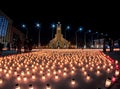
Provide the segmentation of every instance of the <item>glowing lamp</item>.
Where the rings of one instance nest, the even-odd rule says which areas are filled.
[[[29,89],[34,89],[32,85],[33,84],[29,84]]]
[[[72,79],[71,81],[71,85],[75,85],[75,79]]]
[[[93,71],[93,67],[90,67],[90,71]]]
[[[17,80],[20,81],[21,79],[21,78],[18,74]]]
[[[119,70],[115,70],[115,75],[116,77],[119,76],[120,72],[119,74]]]
[[[59,68],[58,73],[61,73],[61,70]]]
[[[107,72],[110,73],[110,68],[109,69],[108,67]]]
[[[100,75],[100,71],[98,70],[97,69],[96,75],[100,76],[98,75]]]
[[[47,84],[46,87],[46,89],[51,89],[50,84]]]
[[[45,80],[45,75],[43,73],[42,80]]]
[[[8,79],[10,75],[7,73],[6,76]]]
[[[0,72],[2,72],[2,68],[0,68]]]
[[[27,81],[27,77],[24,76],[23,80],[26,81]]]
[[[17,71],[16,72],[15,70],[14,75],[17,75]]]
[[[118,60],[115,60],[115,64],[118,64]]]
[[[116,80],[115,76],[112,77],[112,82],[115,82]]]
[[[90,80],[90,76],[88,75],[86,78],[86,80]]]
[[[27,75],[30,75],[30,73],[31,72],[27,71]]]
[[[84,75],[87,75],[87,73],[88,72],[84,71]]]
[[[118,64],[115,66],[117,70],[118,68],[119,70],[119,65]]]
[[[64,76],[68,75],[67,74],[64,70],[63,75]]]
[[[36,79],[35,75],[32,75],[32,79],[35,80]]]
[[[112,82],[111,83],[111,78],[107,78],[105,82],[105,86],[106,88],[110,87]]]
[[[47,76],[50,76],[50,72],[49,73],[48,71]]]
[[[59,78],[57,74],[56,73],[55,78],[57,80]]]
[[[75,73],[73,69],[71,72],[72,75]]]
[[[4,83],[3,82],[3,81],[0,77],[0,84]]]
[[[19,83],[18,85],[17,83],[15,89],[20,89]]]

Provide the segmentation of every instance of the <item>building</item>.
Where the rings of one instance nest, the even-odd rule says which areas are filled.
[[[58,22],[56,30],[55,38],[53,38],[50,42],[48,46],[50,47],[48,48],[69,48],[70,46],[70,42],[63,38],[63,36],[61,32],[61,26],[60,22]]]
[[[12,27],[11,32],[11,37],[10,42],[13,43],[13,42],[18,40],[19,38],[21,40],[22,44],[24,43],[25,39],[25,33],[24,35],[21,31],[14,27]]]
[[[5,45],[9,42],[10,42],[11,37],[11,33],[12,25],[13,21],[6,15],[1,11],[0,12],[0,42]]]
[[[19,30],[14,27],[13,27],[12,23],[13,25],[13,21],[4,13],[0,10],[0,44],[1,42],[4,46],[5,48],[7,45],[7,44],[12,42],[14,38],[15,39],[20,38],[22,40],[24,40],[24,34]]]

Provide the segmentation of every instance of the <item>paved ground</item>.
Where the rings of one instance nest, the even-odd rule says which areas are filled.
[[[33,86],[34,88],[35,89],[48,89],[44,87],[48,87],[48,83],[49,85],[50,83],[51,89],[95,89],[99,88],[102,89],[106,89],[104,86],[105,81],[107,77],[111,77],[114,73],[115,66],[112,63],[113,68],[109,74],[107,71],[107,69],[112,67],[109,66],[112,64],[108,65],[105,65],[108,67],[104,71],[101,67],[103,67],[103,63],[98,64],[94,61],[91,62],[94,63],[95,63],[94,71],[92,71],[90,70],[90,66],[88,67],[87,68],[86,63],[90,63],[85,61],[86,59],[86,57],[85,56],[92,55],[86,60],[92,60],[89,58],[94,58],[99,61],[104,61],[103,59],[108,60],[102,56],[104,55],[98,56],[98,55],[101,50],[95,50],[97,49],[90,51],[89,49],[83,50],[76,49],[75,53],[73,49],[72,52],[71,50],[72,54],[65,52],[60,52],[59,55],[63,55],[66,57],[62,59],[61,63],[59,59],[53,58],[53,55],[56,55],[57,52],[56,49],[51,51],[50,49],[46,49],[44,50],[40,50],[40,52],[28,53],[12,56],[10,60],[9,59],[8,61],[9,57],[5,60],[6,59],[0,59],[0,79],[4,80],[2,85],[0,85],[0,89],[18,89],[19,85],[21,87],[20,89],[34,89],[30,87]],[[105,54],[116,60],[120,60],[120,52],[116,51],[114,52],[105,52]],[[57,70],[61,69],[63,74],[55,74],[52,68],[52,67],[53,64],[60,63],[56,64],[61,68],[55,67],[56,68],[58,68]],[[112,85],[109,89],[120,89],[120,78],[117,82]],[[15,51],[4,51],[3,55],[14,54],[18,53]],[[96,75],[97,67],[100,66],[101,66],[100,69],[98,68],[99,69],[101,73],[100,75]],[[76,83],[76,84],[71,85],[71,81],[74,79]],[[88,74],[89,75],[91,79],[87,81],[86,79]],[[64,61],[68,56],[72,58],[72,59]],[[76,56],[80,57],[79,60],[81,60],[82,61],[78,61],[76,58],[75,60],[74,57],[78,57]],[[60,79],[56,80],[54,78],[58,75]],[[81,56],[76,55],[76,51],[79,52]],[[41,79],[45,76],[47,76],[47,79],[43,80]],[[50,76],[46,75],[49,73],[48,69],[50,69]],[[96,53],[96,55],[94,55],[94,57],[92,57],[93,55],[90,54],[93,52],[93,54]],[[80,64],[83,62],[83,66],[79,66],[79,62]],[[64,76],[64,72],[67,73],[68,76]],[[73,67],[71,68],[70,69],[70,64],[72,63]],[[72,69],[75,74],[71,75]],[[21,81],[17,80],[20,75]],[[27,66],[23,63],[28,62]],[[62,62],[63,67],[60,67],[60,65]],[[45,68],[44,71],[40,72],[43,68]],[[39,58],[40,56],[40,59],[42,55],[42,62]],[[27,71],[31,72],[29,76],[29,72],[27,75]],[[47,58],[44,56],[48,56],[51,55],[51,57],[47,57]],[[34,79],[34,74],[35,76],[38,79]],[[25,78],[29,78],[28,79],[26,82]],[[10,64],[5,64],[8,62],[10,62]],[[19,67],[22,69],[17,69],[17,67]],[[85,71],[83,69],[82,71],[83,67],[85,67],[85,70]],[[15,75],[15,70],[18,73],[16,74]],[[85,53],[85,55],[84,57],[82,54]],[[72,62],[69,63],[66,62],[70,61]],[[3,72],[2,74],[1,69],[1,67]],[[36,67],[38,68],[36,72]],[[68,50],[63,50],[66,51],[70,51]],[[87,74],[86,76],[86,73],[85,73],[86,70]],[[73,56],[73,59],[72,56],[70,55],[74,55]],[[17,58],[21,58],[21,60],[19,59]],[[33,69],[35,69],[35,73],[34,71]],[[9,68],[12,67],[13,69]],[[53,51],[54,53],[54,54],[52,53]],[[39,60],[39,61],[37,60],[38,58]],[[74,59],[75,61],[72,61]],[[50,64],[52,61],[52,64]],[[66,66],[67,70],[65,68]],[[11,72],[9,71],[10,69],[11,71]],[[48,72],[47,73],[47,74],[44,73]],[[87,64],[90,65],[92,64]],[[41,65],[42,67],[39,66]],[[75,68],[76,70],[73,69]],[[4,71],[7,70],[6,72]],[[33,67],[32,65],[33,63]],[[7,69],[6,67],[7,65]]]
[[[112,52],[106,51],[108,52],[104,52],[104,53],[112,58],[112,59],[117,60],[119,61],[119,65],[120,65],[120,51],[116,51]],[[117,81],[108,89],[120,89],[120,75],[118,80],[117,78]],[[120,70],[120,69],[119,68],[119,70]]]

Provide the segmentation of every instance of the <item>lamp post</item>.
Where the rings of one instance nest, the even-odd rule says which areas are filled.
[[[91,30],[88,30],[88,31],[84,33],[84,48],[88,47],[86,45],[86,34],[91,32]]]
[[[67,35],[66,37],[67,31],[71,30],[70,29],[70,27],[69,24],[66,28],[65,33],[65,39],[67,39]]]
[[[91,45],[92,49],[94,46],[93,47],[94,44],[94,39],[93,35],[98,34],[98,32],[94,32],[96,33],[92,33],[91,40],[92,44]]]
[[[76,48],[78,47],[77,43],[78,45],[77,40],[77,33],[78,31],[82,31],[84,29],[81,27],[75,32],[76,40]]]
[[[22,24],[22,28],[26,29],[26,39],[28,39],[28,29],[27,29],[25,24]]]
[[[40,26],[42,26],[38,23],[36,23],[36,26],[39,32],[38,33],[38,47],[39,49],[41,45],[40,36]]]
[[[53,38],[53,34],[54,36],[53,32],[54,33],[55,24],[51,24],[52,30],[52,40]]]

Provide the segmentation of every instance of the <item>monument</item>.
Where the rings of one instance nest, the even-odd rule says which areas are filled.
[[[55,38],[53,38],[50,42],[48,46],[50,47],[48,48],[69,48],[70,46],[70,42],[63,38],[63,34],[61,32],[61,25],[59,21],[56,28],[56,31]]]

